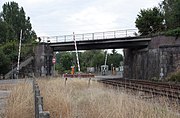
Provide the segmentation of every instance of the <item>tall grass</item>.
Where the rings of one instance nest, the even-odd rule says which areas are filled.
[[[24,81],[25,82],[21,82],[16,85],[14,85],[14,87],[10,90],[11,92],[7,99],[7,103],[4,116],[6,118],[33,118],[34,116],[34,106],[33,93],[32,84],[30,82]]]
[[[90,87],[88,87],[88,81],[75,79],[68,80],[66,85],[66,87],[63,79],[48,79],[44,80],[39,80],[38,83],[40,87],[41,93],[44,99],[44,109],[48,111],[50,111],[50,116],[53,118],[178,118],[179,116],[169,111],[168,110],[167,106],[160,106],[151,102],[144,101],[136,98],[123,92],[103,87],[101,84],[94,82],[91,83]]]

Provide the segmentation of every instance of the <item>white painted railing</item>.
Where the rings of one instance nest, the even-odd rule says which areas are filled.
[[[118,38],[129,37],[137,36],[138,32],[138,30],[136,29],[128,29],[126,30],[118,30],[114,31],[100,32],[91,33],[79,34],[70,35],[54,36],[49,36],[51,37],[45,36],[41,36],[40,39],[41,37],[41,42],[45,42],[50,41],[51,43],[62,42],[68,42],[73,41],[73,36],[75,36],[75,40],[77,41],[92,40],[110,39]]]

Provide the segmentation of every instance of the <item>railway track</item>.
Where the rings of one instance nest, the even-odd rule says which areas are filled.
[[[108,79],[104,80],[98,80],[98,82],[105,83],[103,84],[110,85],[118,87],[123,87],[127,89],[131,89],[144,92],[149,93],[153,95],[157,95],[166,96],[170,98],[174,98],[180,100],[180,85],[176,84],[169,83],[157,82],[150,81],[144,80],[125,79]]]

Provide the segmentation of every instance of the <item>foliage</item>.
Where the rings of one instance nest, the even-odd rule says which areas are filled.
[[[56,69],[60,71],[58,72],[62,72],[63,71],[64,72],[66,70],[70,70],[70,69],[72,65],[72,59],[73,61],[72,54],[69,52],[62,52],[57,54],[56,55],[56,61],[57,59],[56,65]]]
[[[112,54],[108,54],[108,59],[107,64],[110,65],[113,64],[114,67],[116,67],[120,66],[120,61],[123,61],[123,57],[120,53],[119,55],[116,50],[112,50]],[[111,66],[109,66],[109,67],[110,67]]]
[[[105,53],[101,50],[88,50],[90,51],[80,52],[79,53],[79,57],[81,69],[81,71],[86,72],[87,67],[91,67],[100,68],[100,66],[104,64],[105,58]],[[56,66],[56,70],[58,70],[60,72],[67,72],[69,73],[71,69],[71,66],[75,66],[76,71],[77,71],[77,67],[76,56],[75,52],[61,52],[57,54],[56,55],[56,61],[57,59]],[[119,66],[121,60],[122,62],[123,58],[121,54],[119,54],[114,50],[115,51],[111,54],[108,54],[108,59],[107,64],[109,65],[113,64],[115,67]]]
[[[159,32],[163,30],[164,29],[163,20],[163,15],[160,10],[159,8],[155,7],[151,9],[141,9],[140,13],[138,14],[135,22],[136,26],[139,30],[139,33],[142,35],[148,35],[150,34]]]
[[[164,34],[164,35],[169,36],[176,36],[176,37],[180,36],[180,27],[178,28],[166,31]]]
[[[30,17],[28,17],[26,18],[24,9],[23,8],[22,6],[20,9],[18,3],[14,2],[8,2],[3,5],[3,10],[1,14],[2,14],[1,16],[2,22],[5,22],[3,23],[7,25],[5,26],[9,28],[6,28],[6,32],[7,31],[11,30],[12,33],[10,34],[12,35],[11,38],[13,39],[9,39],[10,38],[9,37],[5,37],[9,40],[13,40],[16,39],[16,40],[20,38],[20,33],[22,29],[23,34],[24,35],[22,35],[25,42],[30,41],[28,40],[34,39],[36,38],[36,34],[35,33],[32,29],[32,27],[30,21]]]
[[[6,70],[8,70],[10,62],[10,58],[6,55],[4,54],[1,48],[0,49],[0,56],[1,54],[0,59],[0,74],[4,74],[3,75],[9,71]]]
[[[98,67],[104,63],[104,57],[105,57],[102,51],[100,50],[91,50],[87,51],[86,50],[83,54],[82,52],[81,59],[81,64],[85,67],[89,67],[87,66],[92,67]]]
[[[1,54],[1,59],[2,59],[4,60],[0,62],[4,64],[1,64],[0,68],[3,68],[3,71],[0,71],[0,74],[6,74],[3,72],[9,72],[7,71],[11,69],[11,67],[12,63],[14,66],[17,62],[18,54],[19,42],[18,42],[14,40],[12,41],[6,42],[5,44],[0,46],[0,50],[2,51]],[[32,45],[23,44],[21,50],[21,57],[20,59],[22,60],[26,59],[28,55],[32,55],[33,51],[32,50]]]
[[[137,17],[135,22],[136,26],[139,30],[140,34],[143,35],[155,34],[164,31],[166,32],[161,34],[163,34],[173,36],[177,36],[179,35],[180,21],[180,0],[164,0],[159,4],[160,8],[155,7],[151,9],[145,9],[141,10]]]
[[[180,82],[180,71],[178,71],[173,73],[167,78],[169,82],[170,81]]]
[[[0,69],[1,67],[0,74],[4,74],[10,70],[12,65],[15,65],[17,61],[18,55],[18,50],[20,35],[20,33],[21,29],[23,33],[22,36],[22,41],[21,56],[21,60],[23,60],[27,58],[27,56],[32,55],[33,50],[32,50],[34,39],[36,39],[36,34],[32,29],[32,27],[30,21],[30,17],[26,17],[25,11],[24,11],[23,7],[20,8],[17,2],[8,2],[3,5],[3,10],[0,14],[0,38],[1,60]]]
[[[7,30],[7,24],[6,26],[5,21],[4,23],[0,17],[0,30],[1,28],[0,33],[0,42],[2,43],[6,42],[7,37],[7,33],[5,33]]]
[[[164,12],[165,18],[165,22],[168,30],[169,29],[175,29],[179,27],[180,27],[180,0],[164,0],[160,5],[162,9],[162,11]]]
[[[2,47],[2,51],[3,51],[6,56],[7,54],[8,59],[9,57],[10,59],[13,63],[16,59],[17,61],[18,51],[18,42],[14,41],[12,41],[5,43]]]

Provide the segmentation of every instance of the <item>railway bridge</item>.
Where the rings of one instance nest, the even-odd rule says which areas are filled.
[[[143,37],[137,36],[135,35],[137,30],[133,29],[128,29],[130,30],[119,30],[115,31],[99,32],[94,33],[78,34],[59,36],[50,36],[52,37],[44,36],[39,38],[41,42],[37,50],[37,54],[35,58],[36,59],[36,63],[35,65],[37,66],[36,71],[37,69],[37,74],[44,75],[44,74],[49,75],[51,75],[53,70],[52,58],[54,57],[53,52],[60,51],[75,51],[75,42],[77,46],[77,50],[83,50],[112,49],[124,49],[139,50],[147,48],[151,39],[151,37]]]
[[[29,63],[33,62],[34,68],[32,65],[34,76],[41,76],[52,75],[53,71],[53,64],[52,60],[56,51],[75,51],[75,49],[80,50],[108,49],[124,49],[124,72],[123,74],[124,78],[135,79],[144,79],[159,78],[161,74],[163,79],[165,77],[169,74],[180,69],[180,37],[155,36],[153,37],[141,37],[137,35],[137,30],[130,29],[128,30],[123,30],[103,32],[90,33],[82,34],[78,34],[58,36],[43,36],[39,38],[39,42],[38,46],[34,49],[35,55],[32,57],[21,63],[20,68],[27,67]],[[15,69],[6,74],[6,78],[10,77],[11,75],[17,69]]]

